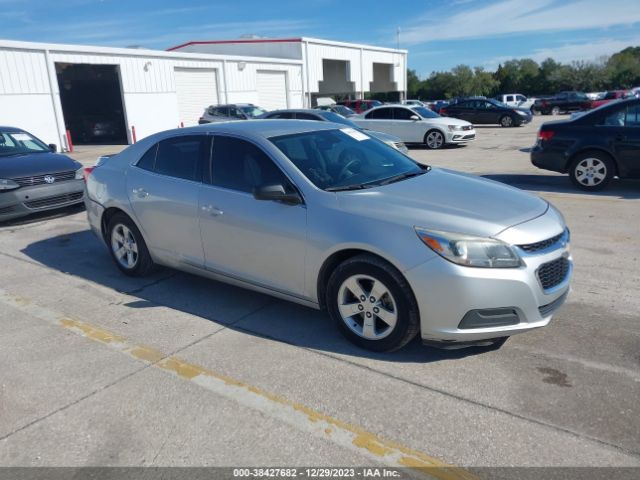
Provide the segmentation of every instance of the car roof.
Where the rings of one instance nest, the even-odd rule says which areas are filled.
[[[200,133],[205,132],[234,134],[265,138],[324,130],[341,129],[345,128],[345,125],[324,121],[324,122],[304,120],[276,119],[269,119],[268,121],[262,120],[252,120],[210,123],[186,128],[174,129],[174,133]]]
[[[218,108],[219,107],[223,107],[242,106],[248,106],[255,107],[256,105],[249,103],[233,103],[229,104],[220,104],[210,105],[210,107]]]
[[[11,133],[14,132],[24,132],[24,130],[19,128],[8,126],[4,126],[0,125],[0,131]]]
[[[275,113],[309,113],[321,116],[323,112],[317,109],[281,109],[277,110],[273,110],[266,113],[266,115],[267,115]]]

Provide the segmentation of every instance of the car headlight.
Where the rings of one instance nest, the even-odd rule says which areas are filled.
[[[450,131],[460,131],[464,128],[460,125],[449,125],[447,126],[449,130]]]
[[[523,111],[519,110],[516,110],[514,111],[520,115],[525,116],[527,116],[527,113]]]
[[[501,241],[495,239],[431,230],[415,227],[418,237],[430,248],[445,259],[457,264],[470,267],[493,268],[514,268],[522,265],[521,259],[511,246]]]
[[[10,179],[0,179],[0,191],[6,191],[15,189],[20,187],[20,185],[14,181]]]

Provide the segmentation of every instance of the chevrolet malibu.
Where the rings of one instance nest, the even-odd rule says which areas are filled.
[[[326,309],[344,335],[359,346],[376,351],[391,351],[403,346],[419,333],[426,344],[454,348],[469,345],[500,343],[508,336],[547,325],[568,294],[572,270],[568,230],[561,214],[546,201],[513,188],[476,177],[417,164],[407,156],[365,133],[336,123],[274,120],[267,122],[235,122],[204,125],[154,134],[101,163],[88,175],[86,203],[90,227],[105,244],[119,270],[131,276],[145,275],[157,264],[238,285],[318,309]]]

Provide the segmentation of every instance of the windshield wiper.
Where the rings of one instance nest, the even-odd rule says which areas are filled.
[[[343,191],[354,190],[370,188],[370,187],[375,186],[370,183],[361,183],[359,184],[347,185],[343,186],[329,187],[324,190],[327,191],[332,192]]]
[[[409,178],[421,175],[427,172],[429,170],[422,170],[415,172],[407,172],[390,177],[386,179],[382,180],[377,183],[379,185],[386,185],[392,183]]]

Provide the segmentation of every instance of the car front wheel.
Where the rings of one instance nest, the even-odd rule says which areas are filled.
[[[425,145],[430,149],[438,149],[442,148],[445,144],[445,138],[441,131],[435,130],[431,130],[426,133],[424,141]]]
[[[614,164],[611,158],[606,154],[599,152],[588,152],[578,156],[572,163],[569,170],[569,174],[572,181],[578,188],[589,191],[595,191],[602,190],[610,182],[614,175]]]
[[[131,276],[143,276],[150,272],[154,265],[144,240],[139,230],[133,221],[126,215],[122,213],[116,213],[109,221],[107,229],[107,241],[109,245],[109,250],[116,265],[124,274]]]
[[[365,349],[382,352],[396,350],[402,347],[415,337],[419,329],[418,307],[410,287],[402,275],[392,266],[375,256],[364,254],[349,259],[338,266],[329,279],[326,302],[328,311],[340,330],[351,342]]]

